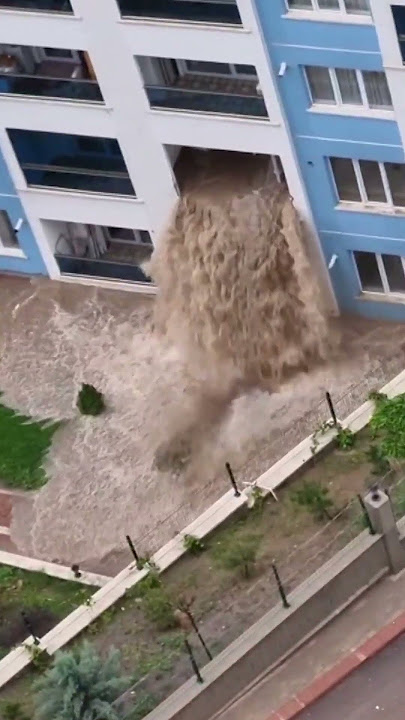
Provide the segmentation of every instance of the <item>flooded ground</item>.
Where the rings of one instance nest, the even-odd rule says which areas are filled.
[[[167,348],[153,331],[153,299],[127,293],[53,282],[0,277],[0,390],[4,391],[3,402],[27,414],[68,420],[56,435],[46,465],[49,481],[38,493],[14,498],[10,537],[20,551],[33,556],[115,572],[130,561],[124,534],[130,533],[142,555],[158,548],[229,488],[223,463],[230,461],[240,482],[253,479],[312,430],[326,412],[322,397],[327,388],[336,399],[338,412],[342,417],[366,397],[368,390],[384,383],[404,367],[405,326],[361,320],[343,320],[345,359],[297,379],[273,396],[258,390],[235,400],[223,422],[211,433],[205,432],[188,466],[161,470],[156,466],[156,451],[170,434],[171,418],[192,412],[195,387],[175,350]],[[75,406],[76,392],[82,381],[92,383],[105,394],[108,412],[95,418],[78,415]]]

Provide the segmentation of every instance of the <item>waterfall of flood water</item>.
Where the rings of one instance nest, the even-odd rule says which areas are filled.
[[[181,350],[192,377],[201,379],[202,387],[197,404],[195,423],[208,411],[209,421],[221,415],[220,407],[226,408],[235,395],[255,386],[272,392],[296,373],[306,372],[326,359],[331,350],[332,339],[317,282],[306,255],[303,229],[284,184],[276,182],[273,174],[254,165],[241,170],[233,163],[213,172],[211,168],[201,168],[183,193],[169,226],[158,244],[148,268],[158,287],[155,317],[157,330]]]

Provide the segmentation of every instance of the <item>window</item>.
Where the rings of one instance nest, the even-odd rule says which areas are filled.
[[[368,204],[384,205],[391,208],[405,208],[405,164],[387,163],[365,160],[356,160],[340,158],[331,158],[330,161],[338,196],[341,201]]]
[[[355,251],[353,255],[359,278],[362,291],[387,294],[405,294],[405,258],[396,255],[380,254],[376,254],[371,252]]]
[[[19,245],[16,233],[7,212],[3,210],[0,210],[0,254],[1,252],[1,248],[19,248]]]
[[[359,15],[371,15],[369,0],[287,0],[287,3],[290,10],[330,11],[335,12],[339,12],[344,14]]]
[[[247,76],[255,78],[257,77],[256,69],[254,66],[243,64],[236,64],[220,63],[204,61],[199,61],[186,60],[182,61],[176,61],[179,67],[179,71],[183,74],[188,73],[196,74],[213,75],[232,77],[242,77]]]
[[[365,71],[350,69],[329,68],[314,66],[307,66],[305,70],[313,104],[326,104],[338,106],[361,106],[370,109],[392,109],[392,101],[385,73],[381,71]]]

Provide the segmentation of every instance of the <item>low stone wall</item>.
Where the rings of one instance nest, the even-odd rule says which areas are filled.
[[[388,563],[382,537],[364,532],[354,540],[289,595],[291,609],[284,609],[281,605],[273,609],[202,669],[204,683],[199,685],[193,677],[147,716],[147,720],[207,720],[234,699],[236,688],[240,692],[249,685],[259,676],[276,665],[367,589],[388,573]]]

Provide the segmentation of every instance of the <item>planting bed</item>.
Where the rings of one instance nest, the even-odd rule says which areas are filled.
[[[368,427],[356,436],[354,444],[349,432],[340,439],[345,449],[336,447],[325,455],[314,458],[313,464],[280,490],[277,502],[259,496],[253,509],[247,511],[202,544],[188,539],[188,554],[160,577],[153,573],[90,626],[85,634],[101,651],[107,651],[112,644],[121,650],[124,671],[134,678],[134,692],[126,697],[127,720],[138,720],[192,675],[189,660],[184,651],[183,636],[172,611],[185,603],[191,603],[191,609],[206,642],[213,654],[217,654],[280,600],[270,564],[275,560],[287,594],[365,528],[364,519],[356,495],[366,489],[384,469],[384,462],[375,458],[370,463],[370,445],[376,443]],[[405,513],[405,486],[402,482],[404,461],[398,460],[387,469],[386,480],[393,488],[392,496],[398,515]],[[26,710],[30,710],[30,697],[31,670],[0,691],[0,699],[24,699]],[[199,665],[205,664],[207,658],[195,635],[190,636]],[[75,595],[72,603],[84,601]]]

